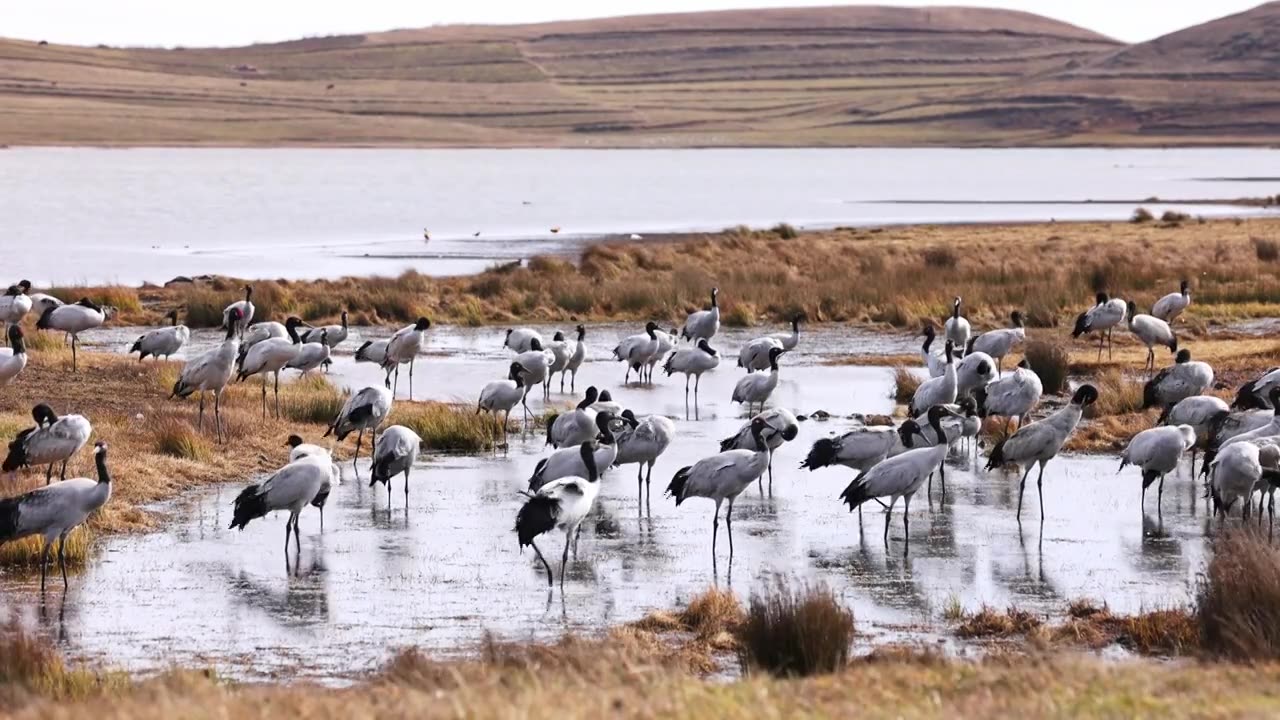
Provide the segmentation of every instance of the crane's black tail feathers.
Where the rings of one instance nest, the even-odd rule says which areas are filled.
[[[545,483],[543,476],[548,460],[544,458],[537,463],[534,471],[529,480],[529,490],[536,493]]]
[[[720,451],[723,452],[738,448],[738,433],[722,440],[720,443]]]
[[[800,465],[802,469],[806,468],[812,471],[819,468],[828,467],[834,464],[840,448],[839,440],[831,438],[823,438],[816,441],[807,455]]]
[[[842,493],[839,498],[846,502],[851,512],[873,497],[867,491],[867,486],[862,481],[866,473],[863,472],[858,475]]]
[[[258,492],[259,484],[254,484],[245,488],[237,497],[234,502],[234,510],[233,517],[229,529],[244,529],[251,520],[265,516],[268,511],[265,494]]]
[[[1090,330],[1088,320],[1087,312],[1083,312],[1078,315],[1071,337],[1076,338],[1089,332]]]
[[[1148,470],[1143,469],[1142,476],[1143,489],[1148,488],[1155,480],[1159,478],[1160,473],[1156,471]]]
[[[26,453],[24,441],[31,433],[35,431],[35,428],[29,428],[20,432],[8,446],[8,453],[0,468],[7,472],[13,472],[20,468],[28,465],[28,458]]]
[[[686,488],[692,466],[687,466],[678,470],[666,490],[666,495],[675,498],[677,507],[684,501]]]
[[[0,544],[17,539],[20,513],[19,507],[21,496],[0,500]]]
[[[146,354],[142,349],[142,343],[144,336],[140,336],[135,342],[131,348],[129,352],[131,353],[136,352],[142,352],[142,358],[144,358]]]
[[[310,504],[315,507],[319,508],[323,508],[326,504],[331,491],[328,489],[323,489],[319,491]]]
[[[559,501],[552,497],[540,495],[533,495],[520,509],[517,514],[515,527],[521,548],[530,545],[536,537],[553,529],[560,510]]]
[[[1243,410],[1260,409],[1269,409],[1267,405],[1260,399],[1256,393],[1256,380],[1252,380],[1242,385],[1237,392],[1236,396],[1231,405],[1233,409]]]
[[[375,458],[371,471],[370,487],[379,482],[386,483],[390,483],[390,466],[394,459],[392,455],[389,453],[379,458]]]
[[[1008,438],[1003,438],[994,447],[991,452],[985,470],[991,470],[1000,467],[1006,462],[1005,458],[1004,449]]]

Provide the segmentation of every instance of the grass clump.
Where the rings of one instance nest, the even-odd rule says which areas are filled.
[[[1099,373],[1092,381],[1099,392],[1099,400],[1089,408],[1089,418],[1125,415],[1143,411],[1143,384],[1127,378],[1117,369],[1112,368]]]
[[[726,327],[750,327],[754,325],[756,321],[756,313],[754,307],[751,303],[738,301],[733,303],[724,314],[722,322]]]
[[[798,230],[793,226],[784,222],[778,224],[771,228],[771,231],[780,238],[785,240],[796,239],[799,235]]]
[[[1261,261],[1268,262],[1273,262],[1280,259],[1280,243],[1272,239],[1257,237],[1252,237],[1251,240],[1254,250],[1256,258]]]
[[[1178,224],[1192,220],[1191,217],[1188,213],[1171,210],[1166,210],[1161,216],[1161,221],[1165,223],[1174,224]]]
[[[904,366],[898,366],[893,369],[894,375],[894,388],[892,396],[895,401],[901,403],[909,403],[923,380],[910,369]]]
[[[1154,216],[1150,211],[1143,207],[1136,208],[1131,217],[1130,221],[1136,224],[1147,223],[1154,220]]]
[[[181,459],[204,463],[212,458],[212,450],[206,438],[195,430],[189,421],[170,414],[166,414],[153,419],[151,425],[154,447],[158,453]]]
[[[1274,660],[1280,658],[1280,555],[1263,537],[1248,530],[1227,530],[1217,535],[1212,544],[1212,556],[1198,584],[1196,602],[1196,619],[1204,649],[1215,655],[1240,660]]]
[[[1026,635],[1040,628],[1043,624],[1040,619],[1029,612],[1012,607],[1002,613],[984,604],[977,613],[965,615],[956,630],[958,636],[964,638],[1006,638]]]
[[[493,428],[491,418],[483,414],[478,414],[471,408],[436,402],[397,404],[390,423],[406,426],[421,438],[425,447],[435,451],[468,452],[478,452],[491,449],[493,442]]]
[[[0,696],[6,699],[6,704],[20,704],[28,694],[58,701],[79,700],[101,691],[121,689],[128,684],[127,677],[117,674],[100,674],[81,669],[69,668],[52,644],[40,637],[29,634],[14,618],[0,632]]]
[[[935,246],[927,249],[923,252],[923,259],[927,267],[943,269],[950,269],[955,267],[958,263],[958,257],[954,250],[947,246]]]
[[[44,545],[43,536],[29,536],[22,539],[0,545],[0,566],[36,569],[40,567]],[[82,567],[86,564],[94,535],[87,527],[79,526],[68,535],[64,556],[68,567]],[[55,540],[50,557],[51,566],[56,573],[56,553],[58,541]]]
[[[348,394],[339,390],[320,374],[310,374],[298,379],[289,385],[288,395],[282,404],[282,415],[290,421],[314,424],[328,424],[337,417],[348,398]]]
[[[793,588],[784,581],[777,579],[752,595],[747,615],[739,631],[740,644],[739,659],[744,672],[763,670],[775,675],[796,677],[835,672],[847,665],[855,629],[853,613],[841,604],[833,592],[824,585],[809,585]]]
[[[1054,394],[1060,393],[1066,388],[1069,366],[1069,354],[1067,348],[1058,343],[1042,340],[1032,340],[1026,344],[1025,356],[1032,370],[1040,379],[1045,393]]]

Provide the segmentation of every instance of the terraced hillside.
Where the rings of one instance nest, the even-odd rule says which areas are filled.
[[[0,39],[0,144],[476,145],[629,146],[934,144],[1025,144],[1067,142],[1166,142],[1212,134],[1210,99],[1183,92],[1175,73],[1197,73],[1197,87],[1213,88],[1220,45],[1237,48],[1226,92],[1252,110],[1222,129],[1249,142],[1277,137],[1270,98],[1277,42],[1268,33],[1252,46],[1225,30],[1193,29],[1195,44],[1177,35],[1143,46],[1127,47],[1089,31],[1026,13],[964,8],[889,8],[864,6],[660,15],[520,26],[452,26],[219,49],[140,49],[84,48]],[[1181,114],[1145,115],[1174,103]],[[1274,3],[1257,11],[1270,18],[1279,14]],[[1185,67],[1165,62],[1171,53],[1185,60]]]

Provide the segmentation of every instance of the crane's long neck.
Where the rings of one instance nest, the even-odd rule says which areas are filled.
[[[100,452],[96,454],[96,465],[98,477],[98,483],[101,484],[109,485],[111,481],[110,475],[106,463],[106,452]]]

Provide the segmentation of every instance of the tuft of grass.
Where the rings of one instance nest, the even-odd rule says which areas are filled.
[[[20,540],[0,545],[0,566],[36,569],[40,568],[44,545],[43,536],[29,536]],[[76,568],[83,567],[87,562],[93,539],[93,532],[83,525],[73,530],[68,536],[64,554],[67,565]],[[51,551],[51,563],[56,563],[57,540],[55,541]]]
[[[943,609],[943,619],[950,622],[959,622],[964,618],[965,614],[963,606],[958,596],[952,594],[948,599],[946,604]]]
[[[57,701],[81,700],[96,693],[121,690],[129,684],[126,676],[114,673],[96,673],[83,669],[69,668],[53,645],[43,638],[29,634],[14,618],[0,632],[0,685],[8,696],[18,690]]]
[[[771,230],[779,238],[786,240],[790,240],[799,237],[799,231],[793,226],[785,222],[776,224]]]
[[[210,462],[213,452],[208,440],[196,430],[189,421],[170,413],[165,413],[151,419],[150,425],[153,441],[156,452],[176,458],[202,463]]]
[[[1256,258],[1260,261],[1269,262],[1274,262],[1280,258],[1280,243],[1272,239],[1257,237],[1252,237],[1251,240],[1254,250]]]
[[[752,327],[756,322],[756,314],[754,306],[749,302],[739,301],[735,301],[726,311],[723,316],[723,322],[726,327]]]
[[[740,644],[739,661],[744,672],[762,670],[775,675],[791,677],[838,672],[847,664],[855,631],[853,612],[842,605],[830,589],[822,585],[806,585],[795,589],[779,578],[752,594],[746,618],[739,631]]]
[[[930,247],[921,254],[927,267],[943,269],[951,269],[955,268],[959,260],[958,256],[954,250],[947,245]]]
[[[474,408],[438,402],[419,403],[397,403],[390,423],[404,425],[421,437],[425,447],[435,451],[460,452],[479,452],[492,448],[494,429],[489,415],[475,413]]]
[[[1177,224],[1190,221],[1192,217],[1187,213],[1172,210],[1166,210],[1161,216],[1161,222],[1172,224]]]
[[[909,403],[919,386],[923,381],[918,375],[908,368],[903,366],[895,366],[894,371],[894,389],[892,395],[893,399],[900,403]]]
[[[1131,217],[1130,221],[1136,224],[1147,223],[1154,220],[1154,216],[1150,211],[1143,207],[1136,208]]]
[[[1099,391],[1099,400],[1089,408],[1089,418],[1117,416],[1143,412],[1143,383],[1128,378],[1118,369],[1111,368],[1100,373],[1091,381]]]
[[[1212,556],[1197,585],[1196,616],[1203,648],[1214,655],[1240,660],[1274,660],[1280,658],[1280,554],[1264,537],[1247,529],[1221,531],[1212,544]]]
[[[1025,356],[1032,370],[1041,380],[1044,392],[1050,394],[1060,394],[1066,387],[1069,368],[1069,354],[1067,348],[1060,343],[1043,340],[1031,340],[1025,346]]]
[[[65,340],[63,333],[54,331],[24,330],[24,339],[28,352],[35,353],[57,353],[64,352],[69,353],[70,349]]]
[[[336,418],[348,398],[348,394],[333,386],[326,378],[319,374],[309,374],[291,383],[287,397],[282,404],[282,416],[293,422],[316,424],[328,424]]]
[[[978,612],[964,616],[956,630],[958,636],[964,638],[1008,638],[1016,636],[1024,636],[1039,629],[1043,623],[1039,618],[1028,612],[1011,606],[1003,613],[983,604]]]

